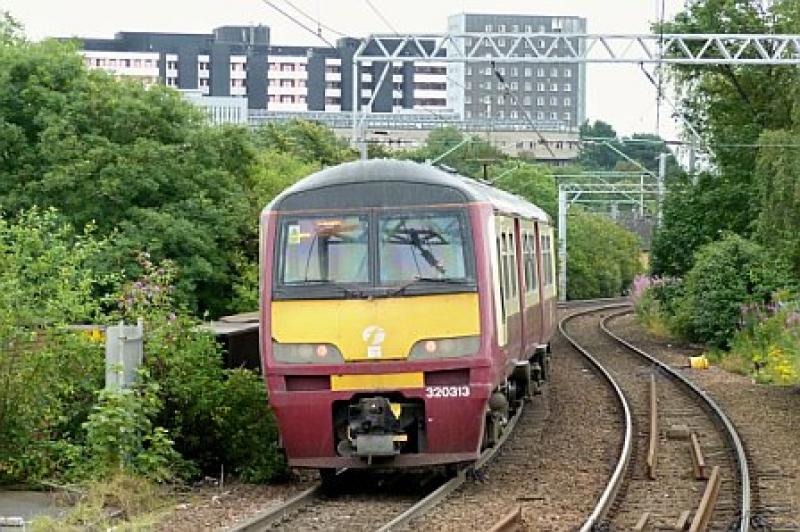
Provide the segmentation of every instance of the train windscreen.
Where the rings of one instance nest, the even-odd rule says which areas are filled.
[[[381,285],[391,285],[417,279],[445,279],[467,281],[469,277],[465,255],[467,237],[462,217],[457,213],[412,214],[385,214],[379,218],[379,261],[380,281]]]

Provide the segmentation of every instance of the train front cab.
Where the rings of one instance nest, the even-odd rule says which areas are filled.
[[[351,212],[266,212],[263,221],[263,244],[266,251],[263,272],[274,272],[273,283],[262,283],[263,313],[262,355],[272,406],[278,418],[283,446],[291,466],[326,468],[383,466],[398,467],[472,461],[480,455],[486,407],[492,388],[493,323],[491,311],[491,287],[479,279],[487,277],[487,245],[483,232],[471,229],[485,222],[486,206],[472,205],[434,204],[404,209],[357,209]],[[318,278],[341,279],[342,283],[314,282]]]

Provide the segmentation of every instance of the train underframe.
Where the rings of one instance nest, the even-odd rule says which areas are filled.
[[[339,468],[394,468],[454,464],[476,460],[483,449],[494,446],[501,436],[511,416],[527,397],[537,393],[549,374],[549,348],[537,349],[529,360],[518,362],[499,386],[465,381],[439,385],[428,385],[436,380],[426,378],[426,386],[420,389],[385,392],[372,391],[283,393],[272,394],[271,401],[280,421],[290,466],[318,468],[327,476]]]

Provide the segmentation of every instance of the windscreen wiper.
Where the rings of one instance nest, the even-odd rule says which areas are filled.
[[[446,277],[442,278],[417,276],[409,281],[386,293],[386,297],[391,297],[405,293],[406,289],[418,283],[422,283],[429,282],[447,284],[454,284],[461,285],[471,282],[465,279],[451,278]]]

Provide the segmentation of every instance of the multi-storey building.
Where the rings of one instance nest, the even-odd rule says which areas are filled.
[[[508,63],[497,62],[494,70],[490,61],[471,63],[451,63],[448,68],[448,103],[452,109],[466,119],[476,118],[493,119],[525,119],[527,114],[537,123],[560,124],[569,127],[579,126],[585,119],[585,66],[581,64],[538,63],[534,61],[534,52],[525,41],[523,46],[518,46],[513,55],[522,58],[530,57],[531,61]],[[501,51],[507,51],[513,34],[526,33],[586,33],[586,19],[579,17],[487,14],[457,14],[448,18],[448,32],[453,33],[481,33],[508,34],[509,38],[498,36],[494,41]],[[543,35],[530,41],[541,53],[549,50],[553,39]],[[465,38],[463,45],[470,49],[477,44],[472,38]],[[566,55],[566,51],[555,48],[555,55]],[[489,54],[492,46],[484,41],[485,51]]]
[[[217,97],[246,97],[248,109],[279,111],[347,111],[352,109],[353,56],[359,44],[357,39],[340,39],[333,48],[271,45],[269,28],[264,26],[226,26],[215,29],[212,34],[186,34],[123,32],[116,34],[114,39],[82,39],[84,57],[89,67],[106,70],[116,76],[137,78],[148,84],[158,83],[188,91],[199,91],[203,95]],[[372,109],[377,112],[394,112],[416,108],[447,109],[446,70],[443,64],[416,65],[405,63],[393,67],[392,72],[377,91]],[[361,106],[370,101],[376,82],[381,76],[383,65],[361,64]]]

